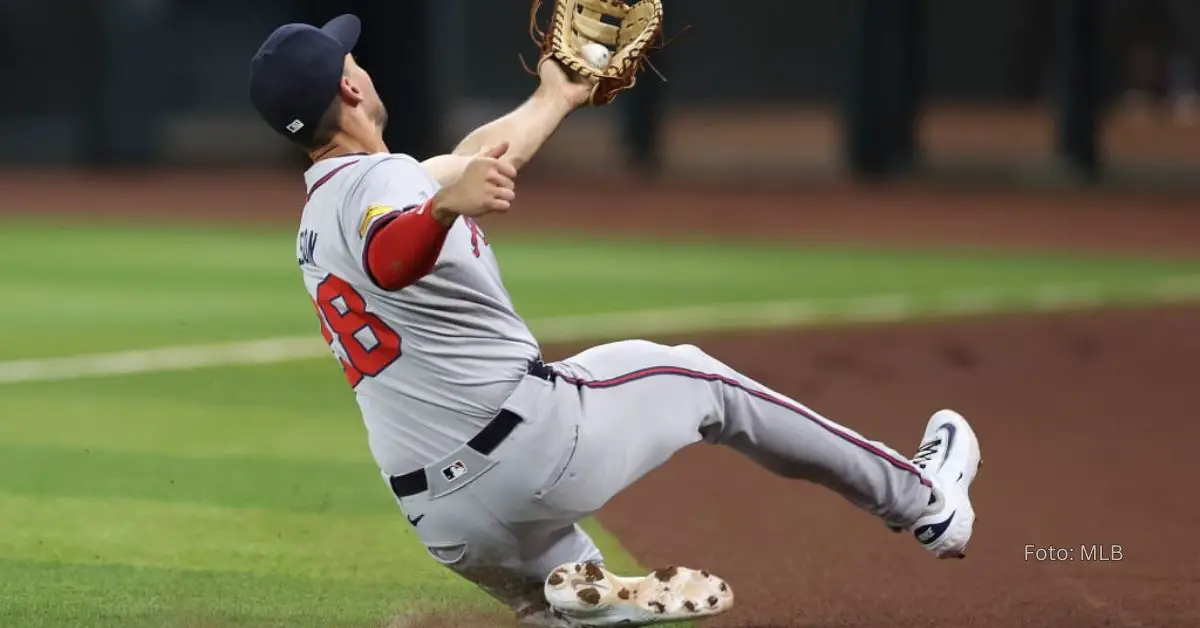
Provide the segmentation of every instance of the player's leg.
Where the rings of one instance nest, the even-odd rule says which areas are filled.
[[[435,558],[512,609],[520,626],[531,628],[566,628],[579,625],[596,626],[645,625],[688,618],[701,618],[725,612],[732,606],[733,592],[727,584],[709,573],[682,568],[660,569],[646,576],[620,577],[606,570],[601,553],[587,533],[577,524],[548,531],[540,526],[527,529],[516,526],[510,528],[511,537],[484,532],[492,541],[488,547],[478,533],[468,552],[451,551],[455,563],[446,563],[434,549],[430,549]]]
[[[579,475],[568,475],[543,498],[561,507],[596,510],[613,495],[665,461],[678,450],[700,440],[733,447],[780,476],[809,480],[826,486],[893,526],[914,530],[925,545],[939,555],[960,553],[970,536],[973,515],[966,492],[978,461],[977,444],[964,420],[935,414],[916,465],[881,443],[874,442],[749,378],[691,345],[667,346],[641,341],[626,341],[593,348],[553,366],[577,390],[580,436],[572,466]],[[946,436],[946,425],[959,434],[956,447]],[[624,463],[618,471],[611,462],[617,449]],[[587,468],[606,468],[606,474],[587,473]],[[923,469],[935,460],[936,468]],[[953,472],[952,480],[940,479]]]
[[[484,590],[515,613],[522,626],[559,626],[564,624],[551,613],[543,590],[548,576],[555,568],[568,563],[604,564],[602,554],[587,533],[576,524],[581,516],[549,508],[536,502],[536,493],[564,470],[576,441],[574,422],[561,420],[555,411],[554,387],[547,381],[527,378],[507,402],[506,409],[520,413],[524,420],[487,456],[466,451],[453,452],[425,469],[426,477],[436,477],[444,463],[462,460],[467,471],[452,486],[428,482],[424,490],[397,489],[398,504],[432,559]],[[385,472],[389,487],[394,486]]]
[[[567,626],[552,609],[545,595],[547,575],[564,564],[604,566],[603,555],[586,532],[577,524],[550,531],[531,530],[515,535],[510,557],[503,567],[471,565],[456,569],[459,574],[474,582],[495,598],[513,609],[519,625],[531,627]]]
[[[646,576],[620,577],[606,570],[602,554],[590,537],[578,524],[561,526],[540,522],[502,524],[488,515],[505,507],[491,508],[487,499],[460,498],[448,511],[456,513],[456,521],[442,522],[438,508],[423,508],[432,524],[444,523],[440,528],[428,527],[421,536],[433,558],[513,610],[520,627],[561,628],[579,625],[597,626],[640,625],[711,616],[730,610],[734,593],[726,583],[710,573],[682,568],[660,569]],[[482,509],[474,510],[469,503],[481,504]]]
[[[522,626],[565,626],[550,610],[544,591],[547,575],[558,566],[568,563],[585,563],[604,564],[601,552],[583,529],[569,522],[537,521],[523,523],[503,520],[505,503],[494,509],[491,503],[506,493],[482,478],[475,485],[436,500],[420,496],[401,500],[400,504],[411,522],[416,521],[416,532],[431,558],[481,589],[512,610]]]
[[[561,621],[551,608],[545,596],[546,577],[555,569],[565,564],[594,565],[601,566],[605,563],[602,554],[590,537],[579,525],[575,525],[554,532],[554,542],[544,549],[536,549],[532,544],[526,547],[525,556],[520,569],[521,576],[528,584],[527,592],[519,607],[515,608],[520,626],[554,626],[556,621]]]
[[[527,628],[566,628],[579,625],[597,626],[644,625],[688,617],[697,618],[718,614],[729,609],[732,603],[732,589],[711,574],[680,568],[659,570],[645,577],[619,577],[605,569],[602,554],[578,524],[549,533],[539,533],[523,539],[513,539],[516,544],[506,548],[503,560],[494,556],[483,564],[477,559],[454,551],[455,563],[446,563],[433,548],[431,553],[453,571],[470,581],[513,610],[519,626]]]

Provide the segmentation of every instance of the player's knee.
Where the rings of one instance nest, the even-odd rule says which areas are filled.
[[[688,363],[698,367],[711,362],[713,358],[697,346],[690,344],[681,344],[672,347],[672,351],[682,358]]]

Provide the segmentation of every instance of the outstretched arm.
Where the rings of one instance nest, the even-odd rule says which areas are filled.
[[[528,100],[512,112],[473,131],[454,149],[453,154],[470,156],[476,154],[485,147],[504,141],[509,143],[508,159],[515,167],[520,168],[527,163],[556,130],[568,114],[576,107],[543,85]]]
[[[515,168],[520,169],[527,163],[553,133],[573,108],[568,106],[562,101],[540,89],[531,98],[510,113],[475,130],[459,143],[452,154],[437,156],[423,162],[425,169],[443,186],[457,180],[472,157],[485,147],[504,142],[509,144],[509,151],[505,158]]]
[[[514,111],[475,130],[460,142],[451,154],[432,158],[422,163],[427,171],[443,186],[456,180],[472,157],[487,147],[507,143],[509,148],[505,158],[514,168],[520,169],[531,159],[569,114],[587,100],[591,90],[591,84],[584,81],[572,80],[556,61],[546,61],[539,70],[541,83],[533,95]]]

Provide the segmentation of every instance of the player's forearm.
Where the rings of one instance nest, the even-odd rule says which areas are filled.
[[[532,97],[512,112],[473,131],[454,150],[455,155],[473,155],[485,147],[504,142],[509,142],[509,149],[505,157],[518,169],[525,165],[537,152],[574,108],[571,104],[552,94],[539,89]]]

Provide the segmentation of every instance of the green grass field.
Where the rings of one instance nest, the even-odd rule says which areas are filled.
[[[0,627],[302,626],[375,627],[412,608],[487,608],[489,600],[426,558],[369,460],[356,407],[333,359],[324,359],[24,383],[0,383]],[[290,228],[246,230],[188,227],[77,226],[10,220],[0,224],[0,372],[14,361],[103,352],[309,334],[319,342],[316,321],[296,269]],[[554,240],[506,235],[492,237],[514,299],[538,332],[560,317],[690,307],[690,327],[704,327],[704,306],[753,307],[766,302],[852,303],[878,295],[903,295],[919,306],[955,291],[991,290],[1000,309],[1029,307],[1048,285],[1087,285],[1102,300],[1151,300],[1179,294],[1161,289],[1200,275],[1198,264],[1119,260],[793,247],[724,243],[597,242],[577,236]],[[617,567],[636,566],[613,538],[591,525]],[[573,333],[560,325],[557,338]]]

